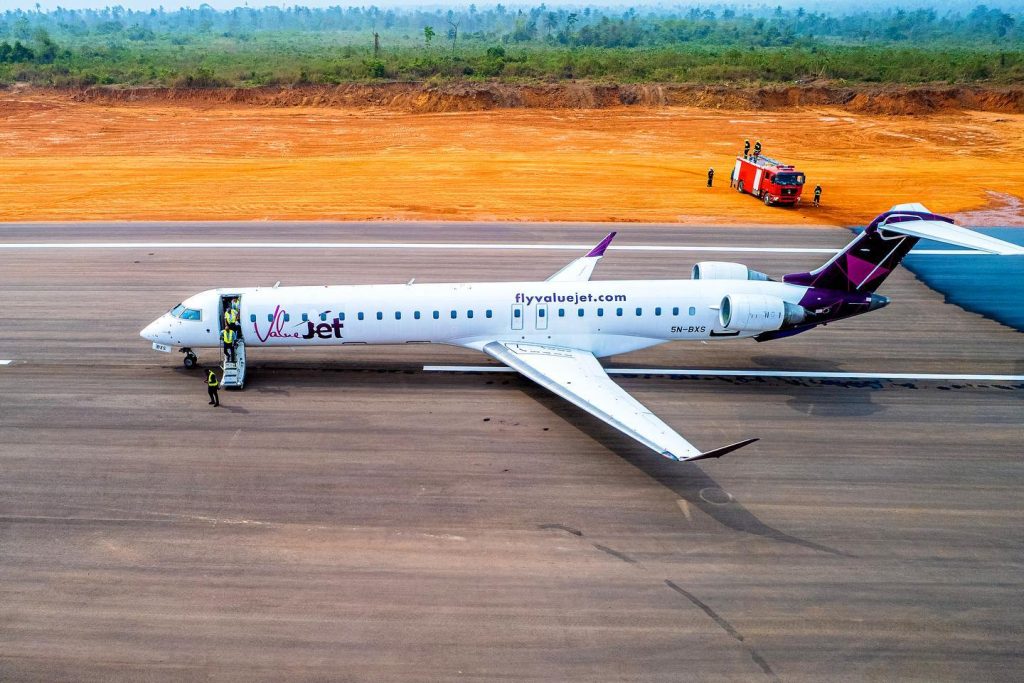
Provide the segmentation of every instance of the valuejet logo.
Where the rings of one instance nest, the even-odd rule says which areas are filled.
[[[324,322],[315,325],[312,321],[305,322],[306,330],[304,334],[284,330],[286,311],[277,305],[266,330],[261,331],[258,322],[253,323],[254,332],[261,343],[271,338],[306,339],[321,338],[319,339],[342,338],[341,330],[344,326],[336,316],[330,323]]]
[[[626,295],[616,294],[598,294],[584,293],[566,294],[528,295],[518,292],[515,296],[516,303],[524,303],[527,305],[538,303],[564,303],[573,304],[597,302],[623,302],[627,301]]]

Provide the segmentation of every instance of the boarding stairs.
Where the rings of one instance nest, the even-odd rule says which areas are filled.
[[[236,343],[235,350],[235,361],[230,363],[227,359],[227,355],[222,352],[222,378],[220,384],[221,387],[242,389],[244,386],[246,365],[245,354],[245,344],[240,340]]]

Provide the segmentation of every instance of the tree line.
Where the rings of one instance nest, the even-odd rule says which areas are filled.
[[[50,84],[262,85],[276,83],[332,83],[363,79],[496,78],[511,80],[586,78],[626,81],[778,81],[822,78],[880,82],[977,81],[1021,82],[1024,74],[1024,14],[981,5],[962,9],[869,9],[839,13],[765,6],[696,6],[671,9],[530,7],[510,9],[501,4],[456,10],[359,7],[241,7],[220,12],[205,4],[197,8],[138,10],[116,6],[99,9],[11,10],[0,13],[0,82],[27,81]]]

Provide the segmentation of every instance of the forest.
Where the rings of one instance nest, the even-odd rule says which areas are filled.
[[[205,5],[193,9],[136,11],[118,6],[92,10],[7,11],[0,15],[0,82],[60,86],[118,85],[195,87],[323,84],[383,80],[498,80],[512,82],[545,82],[576,79],[599,81],[746,84],[787,83],[823,80],[857,83],[977,83],[1010,84],[1024,82],[1024,12],[1008,12],[983,5],[942,12],[932,9],[875,9],[832,14],[796,8],[715,5],[674,8],[510,7],[499,5],[454,10],[384,9],[373,7],[242,7],[222,12]]]

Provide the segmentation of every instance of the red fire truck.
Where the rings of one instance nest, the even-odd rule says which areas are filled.
[[[797,171],[794,166],[788,165],[766,156],[737,156],[734,172],[737,190],[741,193],[748,193],[763,200],[766,205],[780,204],[793,206],[799,202],[805,180],[804,173]]]

